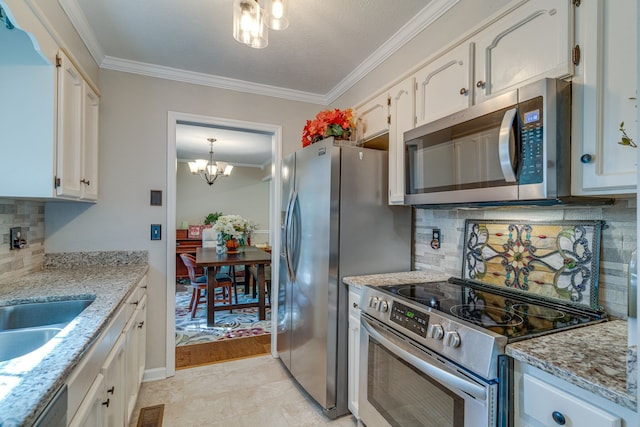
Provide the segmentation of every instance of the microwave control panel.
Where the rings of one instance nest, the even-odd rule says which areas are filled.
[[[543,182],[544,152],[544,146],[542,98],[537,98],[525,102],[519,105],[522,123],[521,141],[522,141],[521,163],[519,179],[519,184],[535,184]]]
[[[396,301],[393,301],[392,308],[390,315],[390,320],[406,329],[415,333],[424,338],[426,338],[429,319],[429,315],[409,307]]]

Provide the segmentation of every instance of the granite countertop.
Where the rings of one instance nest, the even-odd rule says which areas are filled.
[[[627,377],[627,322],[622,320],[613,320],[593,325],[576,328],[506,345],[506,354],[515,359],[533,366],[627,408],[636,411],[637,392],[628,386]],[[632,370],[629,375],[634,377],[636,371]],[[632,366],[636,366],[634,361],[630,361]]]
[[[408,272],[404,272],[379,274],[343,277],[343,282],[348,285],[357,287],[366,285],[377,286],[400,284],[420,283],[427,282],[444,281],[448,280],[451,276],[441,272],[425,271],[412,271]]]
[[[44,346],[26,355],[0,363],[0,427],[31,425],[64,382],[93,342],[108,324],[125,300],[148,270],[146,255],[136,260],[144,259],[145,263],[100,265],[93,263],[77,265],[73,259],[61,258],[46,268],[15,280],[0,284],[0,306],[29,302],[38,302],[89,297],[96,299],[58,335]],[[114,261],[113,257],[101,257],[106,261]]]

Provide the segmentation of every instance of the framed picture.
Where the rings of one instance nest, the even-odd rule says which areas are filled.
[[[187,238],[201,238],[201,234],[202,226],[200,225],[189,225],[188,228]]]

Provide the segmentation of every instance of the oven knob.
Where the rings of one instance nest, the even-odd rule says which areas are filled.
[[[369,301],[369,307],[372,308],[377,309],[379,305],[380,301],[379,298],[375,297],[371,297]]]
[[[455,348],[460,346],[461,342],[461,341],[460,337],[458,333],[454,331],[448,331],[445,335],[445,345]]]
[[[427,329],[428,336],[436,340],[440,340],[442,339],[444,335],[444,331],[441,325],[438,324],[428,325],[428,331]]]
[[[388,311],[389,307],[388,302],[383,300],[381,300],[378,307],[378,311],[382,312],[384,313]]]

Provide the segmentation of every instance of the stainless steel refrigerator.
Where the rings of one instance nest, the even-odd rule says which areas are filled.
[[[277,349],[280,358],[296,380],[324,409],[326,415],[333,418],[347,413],[347,382],[348,290],[341,280],[346,276],[406,271],[411,268],[411,212],[409,207],[388,205],[388,152],[357,147],[339,147],[329,138],[302,149],[284,159],[282,167],[283,182],[281,220],[282,249],[279,258],[280,266],[279,271]]]

